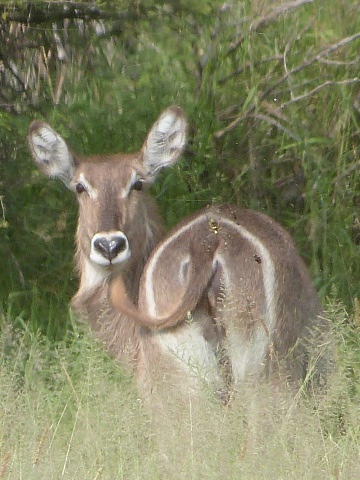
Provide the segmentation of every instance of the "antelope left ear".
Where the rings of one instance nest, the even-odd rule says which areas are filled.
[[[172,106],[165,110],[160,116],[151,129],[145,142],[143,147],[144,161],[144,165],[146,168],[150,179],[153,180],[162,168],[173,165],[179,158],[184,148],[186,141],[187,123],[185,115],[182,109],[176,106]]]

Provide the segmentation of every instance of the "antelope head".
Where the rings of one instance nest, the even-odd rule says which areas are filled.
[[[162,235],[162,227],[153,200],[146,191],[161,169],[174,164],[179,158],[185,144],[186,134],[186,120],[181,108],[173,106],[165,110],[152,127],[143,146],[139,152],[134,154],[125,154],[101,155],[83,158],[73,154],[62,137],[48,125],[39,121],[34,121],[29,128],[29,144],[36,165],[47,176],[61,179],[69,190],[74,192],[78,198],[79,208],[77,235],[77,262],[81,277],[82,288],[89,288],[116,271],[142,270],[146,257]]]

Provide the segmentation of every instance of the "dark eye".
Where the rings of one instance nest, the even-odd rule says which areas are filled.
[[[133,184],[131,188],[133,190],[141,191],[143,187],[143,182],[144,184],[143,180],[139,180],[141,179],[137,180],[133,183]]]
[[[84,185],[80,182],[75,185],[76,192],[79,194],[85,191],[86,189]]]

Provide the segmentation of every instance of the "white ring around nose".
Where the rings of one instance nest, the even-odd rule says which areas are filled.
[[[99,232],[92,237],[91,243],[90,260],[94,263],[101,266],[107,266],[111,265],[120,264],[124,262],[131,256],[131,252],[128,240],[126,236],[123,232],[119,231],[111,231],[109,232]],[[109,243],[115,240],[123,239],[125,242],[125,247],[114,257],[110,260],[103,255],[95,246],[95,241],[103,239]]]

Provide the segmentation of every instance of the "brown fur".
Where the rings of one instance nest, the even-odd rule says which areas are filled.
[[[174,312],[168,313],[162,317],[152,317],[136,307],[130,298],[126,289],[124,281],[121,275],[116,276],[111,283],[110,294],[110,300],[112,305],[121,313],[128,316],[143,326],[150,329],[157,330],[175,327],[178,323],[182,323],[188,314],[195,310],[201,300],[203,293],[209,285],[215,273],[213,265],[214,261],[214,256],[219,245],[219,239],[213,236],[212,238],[200,240],[197,238],[190,237],[190,241],[186,244],[191,260],[186,272],[186,282],[185,286],[173,285],[178,272],[173,272],[171,268],[170,270],[175,276],[169,275],[162,277],[162,281],[168,282],[170,288],[175,288],[170,297],[166,296],[164,285],[160,284],[156,286],[161,292],[162,297],[165,297],[166,306],[171,308]],[[174,305],[174,296],[176,296],[176,304]]]
[[[155,203],[146,190],[161,169],[176,162],[185,143],[186,123],[182,110],[173,106],[162,114],[152,128],[141,150],[135,154],[104,155],[87,158],[78,157],[71,153],[63,139],[46,124],[36,121],[30,126],[29,141],[35,162],[47,176],[60,178],[68,188],[76,192],[79,200],[79,216],[76,237],[76,263],[80,278],[79,289],[72,301],[72,307],[79,315],[88,320],[98,337],[115,358],[135,372],[144,398],[163,408],[167,389],[171,387],[171,399],[179,398],[184,405],[192,395],[201,396],[204,380],[220,392],[233,385],[238,386],[249,376],[278,372],[278,359],[286,365],[286,376],[296,380],[304,379],[308,362],[307,351],[302,346],[292,352],[298,341],[308,342],[311,331],[322,327],[320,319],[321,307],[305,267],[297,252],[289,235],[274,221],[262,214],[227,206],[212,207],[185,220],[162,241],[163,229]],[[240,227],[245,229],[264,246],[262,250],[239,231]],[[110,256],[110,247],[115,239],[124,242],[119,251]],[[184,235],[178,234],[182,228],[195,220],[200,220]],[[106,245],[105,254],[94,241],[100,238]],[[160,260],[151,274],[151,262],[157,255]],[[144,190],[139,192],[139,179],[144,183]],[[152,287],[147,286],[147,280],[153,276]],[[273,264],[274,272],[270,272],[268,264]],[[156,244],[158,248],[147,261]],[[148,295],[153,295],[153,302],[149,302]],[[116,307],[109,301],[109,294]]]
[[[137,302],[140,277],[149,254],[163,236],[163,226],[155,203],[147,190],[160,169],[175,162],[179,156],[185,142],[186,122],[183,112],[177,107],[170,107],[159,118],[152,128],[141,150],[134,154],[125,154],[101,155],[84,158],[73,154],[64,141],[52,128],[42,122],[34,121],[29,127],[29,144],[36,164],[46,176],[60,178],[70,190],[77,191],[78,182],[91,188],[78,194],[79,208],[78,224],[76,236],[76,264],[80,279],[79,289],[72,300],[72,308],[83,318],[88,320],[98,337],[115,357],[125,366],[138,371],[140,363],[145,366],[149,361],[140,359],[140,355],[145,355],[146,345],[150,345],[149,350],[154,351],[152,343],[138,324],[122,315],[111,306],[108,299],[108,284],[111,278],[120,274],[124,280],[127,293],[131,302]],[[131,250],[131,256],[125,261],[117,264],[97,265],[90,261],[91,239],[99,232],[111,232],[120,231],[125,233]],[[142,179],[144,186],[142,191],[129,189],[132,179]]]
[[[232,382],[238,385],[249,375],[279,377],[296,382],[304,380],[309,371],[310,356],[313,348],[322,344],[328,329],[319,300],[303,261],[299,256],[289,234],[277,223],[261,213],[226,205],[208,208],[187,218],[171,231],[155,249],[146,265],[140,282],[139,309],[130,304],[120,280],[116,279],[111,286],[111,299],[114,306],[121,312],[153,330],[173,327],[186,319],[186,312],[194,311],[194,304],[203,310],[204,302],[208,305],[206,321],[202,323],[205,338],[211,339],[212,348],[225,354],[232,371]],[[326,352],[321,352],[315,369],[312,373],[313,378],[326,375]],[[182,286],[179,278],[185,259],[188,264],[189,280]],[[238,227],[245,228],[263,247],[246,237]],[[199,276],[199,282],[194,284],[197,271]],[[192,247],[196,241],[198,246],[195,251]],[[273,263],[273,272],[268,266]],[[209,246],[216,239],[216,243]]]

